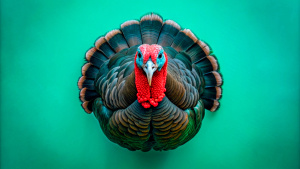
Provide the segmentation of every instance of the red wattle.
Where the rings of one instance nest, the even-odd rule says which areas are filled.
[[[152,80],[151,87],[149,86],[147,78],[143,70],[136,65],[136,62],[134,62],[135,66],[135,82],[137,90],[137,99],[140,104],[145,108],[150,108],[152,104],[153,107],[157,107],[159,102],[161,102],[165,96],[164,92],[166,92],[165,83],[166,85],[167,69],[167,65],[168,59],[166,53],[164,53],[166,60],[161,70],[156,70],[153,75]],[[162,48],[158,45],[143,45],[139,47],[141,48],[140,49],[143,54],[144,60],[143,59],[144,65],[147,61],[151,57],[152,62],[156,64],[157,55],[158,55],[161,49]],[[137,54],[136,54],[135,59],[136,61],[137,55]]]
[[[152,80],[152,84],[150,88],[150,96],[153,102],[150,102],[151,105],[155,107],[159,104],[158,103],[162,101],[165,96],[164,92],[166,91],[165,84],[166,84],[167,66],[166,64],[165,64],[160,71],[156,71],[153,76]]]
[[[148,81],[146,76],[144,75],[143,70],[138,68],[136,64],[137,63],[133,63],[135,64],[135,82],[137,90],[137,99],[140,104],[145,108],[149,108],[151,107],[149,101],[148,101],[150,98],[150,86],[148,85]],[[136,61],[136,58],[135,59]]]

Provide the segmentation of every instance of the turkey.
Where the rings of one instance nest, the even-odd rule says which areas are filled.
[[[188,29],[183,29],[175,22],[171,20],[164,21],[159,15],[151,13],[144,16],[139,21],[135,20],[126,21],[122,24],[120,29],[112,30],[95,42],[95,46],[89,49],[86,54],[86,62],[82,68],[82,75],[78,82],[82,104],[82,108],[89,114],[93,112],[108,139],[130,150],[148,151],[152,149],[160,151],[174,149],[184,144],[195,136],[199,132],[206,109],[214,113],[219,107],[219,100],[222,94],[221,86],[223,82],[217,60],[208,44],[200,40]]]

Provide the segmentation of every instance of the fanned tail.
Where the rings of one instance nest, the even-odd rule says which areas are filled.
[[[133,20],[127,21],[122,24],[120,29],[116,29],[109,32],[104,36],[99,38],[95,43],[95,47],[91,48],[86,54],[86,60],[88,61],[82,68],[82,76],[78,82],[78,86],[81,90],[80,94],[80,98],[82,102],[82,106],[86,112],[91,113],[92,111],[93,101],[100,96],[97,91],[100,91],[94,86],[99,70],[103,74],[108,73],[109,69],[113,68],[117,61],[121,63],[133,58],[135,54],[137,46],[143,44],[158,44],[164,47],[164,49],[170,53],[170,57],[181,60],[186,66],[189,69],[195,68],[199,75],[204,76],[201,81],[205,84],[200,93],[204,103],[205,108],[211,111],[216,111],[219,106],[219,99],[221,98],[222,92],[221,86],[223,82],[221,75],[218,71],[219,67],[216,57],[212,53],[211,48],[204,42],[200,40],[188,29],[181,30],[181,27],[175,22],[171,20],[166,20],[164,23],[163,20],[159,15],[151,13],[144,16],[139,21]],[[126,75],[133,71],[128,68]],[[101,66],[108,60],[107,66]],[[193,65],[191,68],[191,62]]]

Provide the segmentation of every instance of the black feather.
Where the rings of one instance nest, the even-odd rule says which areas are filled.
[[[218,70],[218,66],[216,58],[212,56],[208,56],[203,58],[202,59],[195,63],[198,67],[200,67],[201,70],[204,74],[209,72]]]
[[[207,109],[213,112],[216,111],[219,107],[219,102],[216,100],[209,99],[205,99],[203,98],[204,105],[205,109]]]
[[[87,107],[90,111],[93,111],[93,106],[94,102],[93,101],[89,101]]]
[[[142,18],[140,22],[141,32],[143,44],[156,44],[159,36],[162,25],[162,20],[158,15],[152,14],[153,15],[148,15]]]
[[[171,46],[174,40],[174,39],[179,31],[180,29],[180,27],[175,27],[173,22],[173,21],[168,20],[170,21],[166,21],[163,26],[161,30],[157,44],[161,45],[162,46]]]
[[[195,63],[199,61],[205,57],[206,55],[202,48],[200,47],[198,43],[196,43],[189,48],[186,52],[191,58],[193,64],[194,63]]]
[[[180,51],[185,51],[189,49],[187,48],[190,48],[197,40],[197,38],[193,35],[191,31],[187,29],[180,31],[176,36],[171,46],[172,47],[177,51],[179,52]]]
[[[121,25],[121,29],[125,38],[127,41],[129,46],[131,47],[137,45],[141,45],[142,43],[140,28],[139,22],[137,21],[128,21]],[[127,25],[128,24],[130,25]]]
[[[205,74],[204,78],[205,82],[205,87],[215,87],[217,84],[215,77],[212,73],[207,73],[209,74]]]
[[[189,56],[189,54],[188,56],[185,52],[181,52],[179,53],[174,57],[177,59],[181,60],[185,65],[188,70],[192,70],[192,66],[191,59]]]
[[[163,47],[164,51],[166,52],[168,57],[175,58],[175,57],[178,53],[174,48],[170,47]]]
[[[96,66],[92,65],[90,65],[85,72],[85,76],[88,78],[93,79],[95,79],[97,74],[99,70]]]
[[[202,96],[202,98],[210,99],[214,99],[219,100],[221,97],[221,88],[219,87],[208,87],[207,89],[206,87]]]
[[[116,53],[114,51],[107,42],[104,37],[101,37],[96,41],[95,46],[97,49],[102,51],[105,55],[106,56],[109,58]]]
[[[93,53],[89,51],[87,54],[90,54],[90,56],[86,56],[87,61],[88,61],[97,67],[100,68],[103,63],[107,60],[109,59],[101,52],[97,50],[96,49]]]
[[[99,95],[96,91],[95,93],[95,90],[91,90],[87,89],[85,92],[84,98],[86,101],[90,101],[95,99],[95,98],[99,97]]]
[[[111,47],[115,52],[119,52],[124,49],[128,48],[128,45],[122,34],[120,30],[114,30],[106,34],[105,38]]]
[[[214,71],[204,74],[205,86],[205,88],[210,87],[221,86],[222,84],[222,79],[221,75],[217,72],[215,71]]]
[[[82,88],[86,88],[85,87],[91,90],[94,90],[95,89],[94,84],[94,80],[90,79],[85,79],[83,83],[82,84]]]

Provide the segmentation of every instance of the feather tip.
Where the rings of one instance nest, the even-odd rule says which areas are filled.
[[[85,102],[81,104],[82,108],[89,114],[93,113],[92,112],[92,111],[88,109],[88,107],[89,101],[85,101]]]
[[[90,60],[92,56],[96,51],[97,49],[94,47],[93,47],[87,51],[86,54],[86,60],[89,61],[90,61]]]
[[[212,56],[207,56],[207,57],[211,64],[213,68],[213,71],[216,71],[218,68],[218,64],[216,59]]]
[[[209,110],[212,112],[216,111],[218,108],[220,104],[217,100],[214,100],[213,107]]]
[[[85,76],[85,73],[87,70],[92,64],[90,63],[86,63],[82,68],[82,75]]]
[[[222,90],[221,87],[215,87],[216,91],[216,99],[219,100],[220,99],[222,94]]]
[[[87,88],[86,87],[84,88],[80,91],[80,100],[83,102],[87,101],[85,99],[85,93]]]
[[[81,76],[78,82],[78,85],[79,89],[82,89],[82,86],[85,80],[86,80],[85,76]]]
[[[106,42],[105,38],[104,37],[100,37],[95,43],[95,46],[98,50],[102,44]]]
[[[170,25],[174,27],[179,30],[182,28],[177,24],[177,23],[172,20],[167,20],[163,23],[169,25]]]
[[[131,25],[135,24],[139,24],[140,23],[136,20],[130,20],[128,21],[127,21],[122,24],[121,25],[121,29],[123,29],[123,28],[128,26]]]
[[[190,30],[191,29],[184,29],[182,32],[192,39],[194,42],[195,43],[196,43],[198,39]]]
[[[222,79],[221,75],[217,72],[216,71],[212,71],[213,74],[216,80],[216,86],[221,86],[223,82]]]
[[[106,41],[108,41],[114,36],[117,34],[122,34],[120,30],[116,29],[114,30],[113,30],[107,33],[105,36]]]
[[[205,43],[203,41],[199,40],[197,43],[202,49],[205,53],[207,55],[209,55],[211,52],[211,50],[209,46]]]

